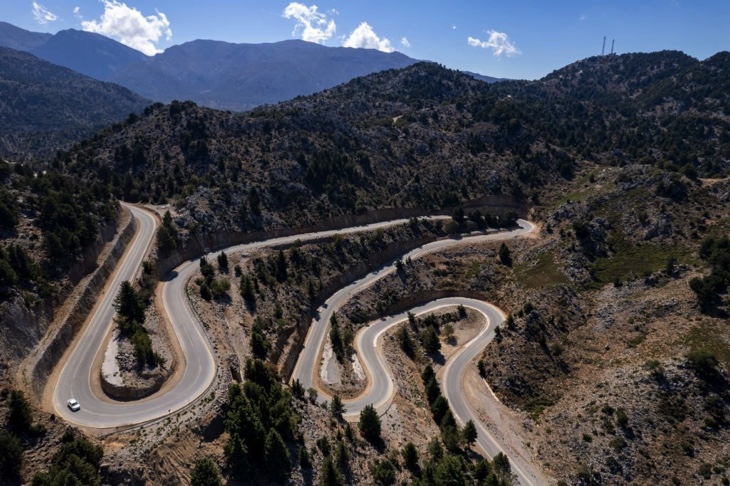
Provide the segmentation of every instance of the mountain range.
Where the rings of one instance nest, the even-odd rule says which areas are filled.
[[[46,61],[69,68],[100,81],[114,82],[154,101],[191,100],[201,105],[225,110],[244,111],[262,104],[270,104],[328,89],[357,77],[389,69],[403,68],[419,61],[398,52],[386,53],[375,50],[332,47],[296,40],[262,44],[238,44],[209,40],[197,40],[174,46],[161,53],[151,57],[111,39],[97,34],[70,29],[52,35],[27,31],[0,21],[0,46],[27,51]],[[492,82],[498,79],[470,73],[482,81]]]

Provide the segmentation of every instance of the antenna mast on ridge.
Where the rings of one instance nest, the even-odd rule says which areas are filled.
[[[612,42],[611,51],[611,55],[615,54],[614,53],[615,38],[614,40],[613,38]]]
[[[603,44],[601,56],[604,56],[605,54],[606,37],[605,35],[603,39]]]

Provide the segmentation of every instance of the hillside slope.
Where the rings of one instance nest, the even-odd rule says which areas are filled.
[[[0,48],[0,138],[0,155],[13,159],[46,158],[53,154],[57,149],[67,147],[107,125],[122,120],[131,113],[141,111],[149,102],[126,89],[110,83],[103,83],[41,60],[30,54],[6,48]]]
[[[134,122],[102,134],[63,157],[80,174],[92,175],[89,170],[107,164],[120,179],[128,178],[119,196],[144,201],[175,201],[184,219],[206,231],[303,226],[325,217],[391,207],[443,208],[488,195],[506,195],[522,201],[539,202],[539,188],[552,180],[569,179],[582,159],[609,165],[640,163],[693,177],[725,175],[730,167],[730,124],[727,91],[713,88],[727,81],[728,56],[721,53],[702,63],[675,51],[586,59],[536,82],[508,81],[491,85],[427,62],[371,75],[311,96],[237,115],[200,108],[188,102],[154,106]]]

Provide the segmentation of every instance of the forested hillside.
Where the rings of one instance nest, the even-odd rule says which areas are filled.
[[[666,52],[590,58],[559,70],[540,81],[487,84],[437,65],[423,63],[400,70],[377,73],[315,95],[237,115],[200,108],[189,102],[150,106],[141,117],[131,119],[123,126],[109,129],[57,159],[79,176],[113,183],[119,197],[133,201],[174,201],[186,224],[200,225],[203,231],[306,225],[323,217],[386,207],[447,208],[489,194],[502,194],[528,202],[547,181],[570,179],[578,163],[585,160],[610,165],[647,164],[692,177],[720,176],[728,172],[730,156],[730,124],[727,113],[728,54],[722,53],[702,62],[677,52]]]
[[[6,48],[0,48],[0,155],[15,160],[26,161],[36,159],[50,159],[58,149],[70,147],[73,143],[91,135],[102,128],[127,117],[130,113],[139,112],[148,104],[146,100],[126,89],[110,83],[102,83],[65,68],[43,61],[30,54]]]

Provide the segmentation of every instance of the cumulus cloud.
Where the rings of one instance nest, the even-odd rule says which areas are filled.
[[[145,16],[138,10],[115,0],[103,0],[104,12],[99,20],[82,21],[82,30],[100,34],[117,39],[121,43],[138,50],[150,56],[160,52],[156,45],[162,37],[169,41],[173,35],[170,27],[170,23],[165,14],[157,11],[155,15]]]
[[[58,18],[55,14],[37,2],[33,2],[32,5],[33,9],[32,10],[34,18],[39,24],[43,25],[47,23],[56,21]]]
[[[501,33],[494,30],[490,30],[486,32],[490,37],[485,41],[472,37],[468,37],[468,44],[471,46],[483,48],[492,50],[494,56],[499,57],[503,55],[511,57],[522,53],[508,37],[507,33]]]
[[[411,46],[410,42],[409,41],[406,37],[403,37],[401,40],[401,44],[406,48],[410,48]]]
[[[323,43],[332,37],[336,30],[336,25],[333,19],[328,19],[327,15],[318,11],[316,4],[309,7],[301,3],[291,2],[284,10],[283,17],[287,19],[294,19],[296,23],[291,35],[296,36],[301,36],[302,40],[310,42]],[[331,10],[330,14],[337,14],[337,10]]]
[[[395,50],[388,39],[378,37],[370,25],[366,22],[362,22],[350,35],[344,39],[343,47],[376,49],[383,52],[389,53]]]

